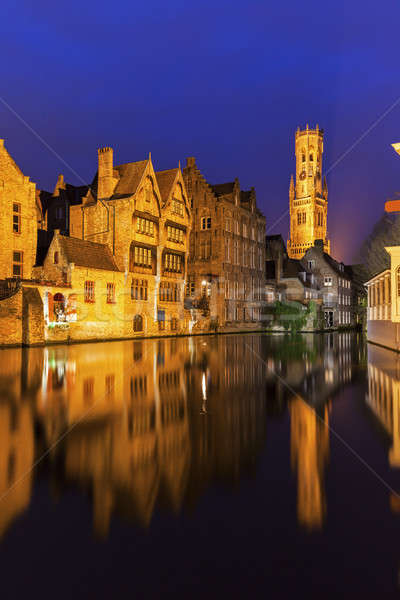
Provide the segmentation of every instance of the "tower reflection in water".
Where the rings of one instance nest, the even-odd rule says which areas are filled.
[[[285,344],[282,337],[260,336],[216,336],[5,350],[0,361],[0,461],[0,536],[28,506],[35,472],[30,469],[45,451],[52,492],[58,497],[67,485],[78,487],[91,498],[95,533],[107,537],[113,513],[147,527],[157,504],[178,514],[183,504],[192,505],[215,480],[235,486],[242,475],[254,470],[265,444],[267,422],[289,410],[291,434],[291,464],[297,475],[299,523],[309,528],[321,527],[325,516],[324,472],[329,456],[328,410],[331,399],[352,377],[351,364],[358,358],[350,355],[358,344],[350,344],[350,334],[300,337],[296,342]],[[291,391],[281,382],[285,379]]]

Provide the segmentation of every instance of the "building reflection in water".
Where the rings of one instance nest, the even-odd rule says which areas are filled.
[[[184,505],[193,506],[204,491],[216,481],[234,488],[242,476],[255,470],[257,461],[265,445],[267,422],[289,410],[291,421],[291,462],[298,479],[298,521],[308,528],[321,527],[325,513],[324,474],[329,452],[328,406],[337,391],[351,380],[356,344],[351,344],[349,334],[326,336],[305,336],[284,344],[281,336],[214,336],[6,350],[0,363],[0,461],[0,495],[7,492],[0,506],[0,536],[27,507],[30,499],[33,476],[29,468],[45,450],[52,491],[56,497],[72,484],[88,494],[92,501],[94,528],[97,535],[107,537],[113,513],[147,527],[156,506],[162,506],[177,514]],[[283,378],[289,384],[291,391],[282,383]]]
[[[400,354],[387,349],[370,344],[368,350],[368,392],[366,398],[366,403],[372,412],[391,439],[391,445],[388,454],[388,460],[391,467],[400,468],[400,361]],[[393,512],[400,512],[400,502],[397,495],[391,493],[390,502]]]

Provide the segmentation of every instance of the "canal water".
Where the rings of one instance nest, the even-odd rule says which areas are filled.
[[[400,361],[395,353],[367,344],[359,334],[335,333],[294,337],[279,335],[232,335],[0,350],[0,545],[1,593],[3,598],[228,598],[359,598],[397,597],[400,590]]]

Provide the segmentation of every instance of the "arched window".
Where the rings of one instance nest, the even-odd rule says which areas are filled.
[[[310,153],[310,155],[309,159],[312,163],[314,159],[313,158],[313,153]]]
[[[59,252],[57,251],[54,252],[54,256],[53,258],[54,264],[58,264],[59,262]]]
[[[202,217],[201,220],[201,229],[203,230],[207,229],[211,229],[211,217]]]
[[[56,293],[53,298],[53,308],[54,316],[56,321],[65,321],[66,317],[65,312],[65,299],[62,293]]]
[[[302,151],[302,161],[303,163],[306,162],[306,154],[304,148]]]
[[[143,317],[140,315],[135,315],[134,319],[133,320],[133,328],[135,332],[139,332],[143,331]]]

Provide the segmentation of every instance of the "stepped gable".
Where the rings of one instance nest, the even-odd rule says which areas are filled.
[[[218,197],[228,195],[233,193],[235,184],[235,181],[231,182],[230,182],[219,184],[211,185],[210,187],[214,194]]]

